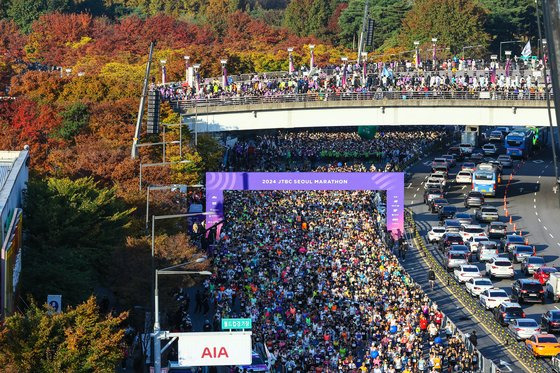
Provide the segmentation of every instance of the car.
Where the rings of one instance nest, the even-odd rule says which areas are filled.
[[[461,161],[464,157],[464,155],[460,147],[458,146],[454,146],[449,148],[449,154],[454,155],[456,160],[459,161]]]
[[[256,372],[268,372],[270,371],[267,364],[265,363],[258,352],[254,351],[252,351],[252,360],[251,365],[242,366],[238,367],[239,371],[251,373]]]
[[[510,255],[510,259],[514,263],[521,263],[524,259],[529,257],[535,255],[535,253],[533,247],[526,245],[514,245],[512,251],[508,254]]]
[[[556,309],[551,309],[544,313],[541,317],[541,326],[544,332],[551,333],[560,331],[560,310]]]
[[[512,290],[511,299],[517,301],[521,304],[527,302],[536,302],[545,303],[544,289],[542,284],[538,281],[533,279],[517,279],[512,285]]]
[[[488,237],[484,236],[479,236],[477,237],[471,237],[467,240],[466,241],[467,246],[469,246],[471,252],[474,253],[478,253],[480,248],[480,243],[484,242],[488,242]]]
[[[495,277],[502,277],[509,278],[513,279],[515,275],[514,270],[512,263],[508,259],[504,258],[497,257],[493,258],[486,263],[485,266],[486,273],[491,279]]]
[[[438,166],[442,166],[442,165],[446,167],[448,166],[448,162],[445,158],[439,157],[435,158],[434,158],[431,164],[432,170],[433,170]]]
[[[501,238],[507,235],[507,224],[497,221],[495,221],[490,223],[487,227],[487,236],[490,238]]]
[[[507,301],[503,302],[493,310],[494,317],[501,325],[506,326],[512,319],[521,318],[525,318],[526,316],[523,310],[519,304],[514,302]]]
[[[470,155],[470,159],[476,163],[480,163],[483,159],[484,156],[483,152],[479,150],[476,150]]]
[[[461,223],[456,219],[445,219],[443,224],[443,228],[444,226],[446,232],[455,233],[460,233]]]
[[[497,159],[498,162],[500,162],[503,168],[511,168],[513,165],[513,161],[510,155],[499,155]]]
[[[551,273],[555,273],[559,270],[553,267],[547,267],[543,265],[535,270],[534,270],[533,274],[533,278],[540,282],[543,285],[547,284],[546,283],[550,277]],[[526,260],[530,259],[539,258],[541,257],[532,257]],[[544,258],[541,258],[543,261],[544,262]]]
[[[476,169],[476,164],[473,162],[464,162],[462,165],[461,171],[470,171],[471,173],[475,171]]]
[[[471,184],[472,182],[472,171],[464,170],[460,171],[459,171],[456,176],[455,181],[456,184]]]
[[[495,131],[501,131],[503,135],[504,139],[510,131],[510,128],[505,126],[495,127]]]
[[[501,175],[503,171],[503,165],[497,160],[488,160],[487,163],[494,166],[496,171],[499,174],[497,175]]]
[[[444,198],[444,196],[443,187],[440,185],[436,187],[430,187],[424,190],[424,203],[427,204],[435,198]]]
[[[438,227],[433,227],[432,228],[428,233],[428,242],[432,243],[439,242],[442,236],[446,233],[446,229],[443,227]]]
[[[468,225],[472,224],[472,216],[469,214],[465,212],[461,213],[457,213],[455,216],[455,219],[462,225]]]
[[[453,232],[446,232],[441,238],[438,246],[439,250],[443,252],[449,247],[452,245],[456,244],[463,245],[464,243],[462,237],[459,233]]]
[[[460,232],[463,239],[465,241],[469,240],[472,237],[485,237],[485,230],[480,225],[476,225],[470,224],[472,225],[465,225],[461,227],[461,231]]]
[[[497,288],[491,288],[493,289],[488,289],[481,292],[479,298],[479,303],[486,309],[492,309],[499,306],[502,302],[506,302],[510,300],[508,295],[505,290]]]
[[[475,215],[477,220],[480,222],[490,222],[499,220],[498,208],[491,206],[482,206],[482,207],[478,209]]]
[[[467,265],[468,263],[467,254],[466,256],[464,252],[458,251],[450,251],[446,254],[445,259],[446,260],[445,264],[447,271],[450,272],[459,267],[462,265]]]
[[[523,245],[525,244],[525,240],[522,236],[515,234],[510,234],[512,235],[507,235],[503,238],[501,240],[501,247],[502,251],[507,252],[511,251],[513,247],[513,245],[518,244]]]
[[[431,200],[429,204],[429,211],[433,213],[438,213],[440,208],[449,204],[448,200],[444,198],[436,198]]]
[[[468,143],[461,143],[459,146],[460,150],[464,153],[462,154],[468,155],[472,154],[472,153],[474,149],[473,145]]]
[[[444,188],[445,187],[447,183],[446,174],[445,174],[441,172],[435,172],[431,174],[430,175],[428,179],[428,180],[432,179],[433,180],[435,179],[440,181]]]
[[[474,296],[478,296],[484,291],[493,288],[494,286],[491,280],[482,277],[480,278],[472,278],[468,280],[465,284],[466,289],[470,294]]]
[[[455,244],[448,247],[447,250],[448,251],[462,252],[467,258],[468,261],[470,261],[472,255],[469,249],[466,245],[456,244]]]
[[[497,243],[493,241],[484,241],[486,242],[479,243],[478,254],[478,260],[482,262],[490,261],[491,259],[496,258],[497,258],[499,254],[498,247]]]
[[[473,278],[478,278],[482,277],[482,275],[477,266],[473,265],[461,265],[460,267],[455,269],[454,271],[454,275],[460,283],[463,283]]]
[[[529,351],[536,357],[550,357],[558,355],[560,352],[560,344],[554,335],[550,334],[537,334],[532,336],[525,340],[526,346]]]
[[[546,266],[544,258],[537,256],[529,256],[524,259],[521,263],[521,271],[527,276],[533,274],[541,268]],[[548,272],[545,282],[547,281],[549,276],[552,271]],[[542,276],[546,274],[541,272]]]
[[[497,149],[495,145],[493,144],[488,144],[490,143],[483,145],[482,150],[485,156],[486,155],[494,155],[497,153]]]
[[[456,158],[454,155],[450,154],[446,154],[441,157],[445,159],[449,162],[448,163],[449,168],[451,168],[455,167],[456,163]]]
[[[433,173],[440,173],[444,174],[446,179],[448,178],[449,169],[448,164],[444,165],[440,164],[441,165],[435,165],[437,166],[433,167]]]
[[[502,133],[503,132],[494,130],[489,134],[488,139],[491,142],[495,142],[500,143],[502,142],[504,138]]]
[[[482,193],[477,191],[471,191],[465,195],[464,202],[464,207],[467,208],[476,207],[480,207],[484,205],[485,201],[484,197]]]
[[[444,221],[446,219],[452,219],[454,218],[456,213],[457,213],[457,206],[447,205],[441,207],[438,212],[438,218],[440,221]]]
[[[517,340],[523,340],[531,337],[532,336],[541,332],[541,329],[539,325],[536,320],[528,318],[516,318],[509,321],[508,328]]]
[[[442,183],[440,179],[436,178],[429,177],[426,181],[424,185],[424,189],[427,190],[433,188],[444,188],[444,184]]]

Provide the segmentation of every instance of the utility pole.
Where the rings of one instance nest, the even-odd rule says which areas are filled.
[[[369,0],[366,0],[364,10],[362,26],[360,35],[358,51],[357,56],[357,63],[360,64],[361,62],[361,54],[363,50],[364,40],[364,36],[367,23],[367,19],[369,4]]]
[[[139,106],[135,131],[131,153],[131,158],[134,159],[138,156],[137,144],[140,136],[143,115],[145,103],[145,99],[148,91],[149,77],[152,59],[154,47],[156,45],[156,41],[152,41],[150,44],[149,54],[143,85],[142,93]]]

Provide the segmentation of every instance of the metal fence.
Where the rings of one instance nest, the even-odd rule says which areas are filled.
[[[275,104],[301,102],[357,101],[406,100],[479,100],[488,101],[497,100],[528,101],[542,101],[546,100],[546,94],[543,92],[527,92],[477,91],[428,91],[422,92],[380,91],[378,92],[371,92],[359,93],[355,92],[341,93],[334,93],[312,92],[304,94],[286,94],[271,96],[242,96],[214,98],[204,98],[180,100],[171,100],[172,107],[178,110],[186,110],[191,108],[232,106],[266,104]]]

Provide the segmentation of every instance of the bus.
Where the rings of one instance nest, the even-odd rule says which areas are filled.
[[[497,173],[492,171],[486,170],[476,170],[472,176],[472,190],[479,192],[486,196],[495,196],[497,188]]]
[[[508,134],[505,139],[504,144],[506,150],[506,154],[511,156],[512,158],[516,157],[521,158],[521,157],[526,158],[529,156],[532,151],[533,147],[534,132],[528,129],[522,129],[513,131]]]

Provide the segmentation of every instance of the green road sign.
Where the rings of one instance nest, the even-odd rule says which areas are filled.
[[[221,329],[224,330],[235,330],[248,329],[252,329],[252,319],[250,318],[237,318],[233,319],[222,319],[221,322]]]

